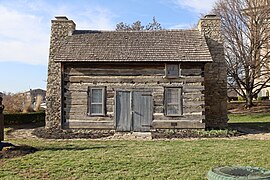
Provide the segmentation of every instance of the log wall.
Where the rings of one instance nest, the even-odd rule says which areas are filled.
[[[71,64],[64,64],[63,83],[64,86],[62,90],[63,94],[62,106],[64,110],[63,117],[63,125],[67,128],[83,128],[106,129],[115,129],[115,95],[117,90],[125,90],[148,89],[152,91],[153,101],[153,117],[152,128],[204,128],[204,123],[202,122],[204,119],[204,79],[203,75],[204,65],[200,63],[181,63],[181,77],[172,79],[165,77],[165,63],[116,63],[112,64],[84,63]],[[164,114],[164,87],[183,87],[183,116],[176,117],[166,116]],[[88,97],[88,87],[106,87],[106,116],[92,117],[87,115]]]

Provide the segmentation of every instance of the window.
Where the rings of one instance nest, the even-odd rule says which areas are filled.
[[[182,88],[176,88],[172,87],[174,88],[165,88],[165,105],[166,111],[165,111],[167,116],[181,116],[183,114],[182,105]]]
[[[169,78],[176,78],[180,76],[180,69],[179,64],[166,64],[166,77]]]
[[[88,111],[88,115],[94,115],[92,116],[99,115],[105,115],[105,87],[92,87],[94,88],[89,88],[88,93],[88,100],[89,104]]]

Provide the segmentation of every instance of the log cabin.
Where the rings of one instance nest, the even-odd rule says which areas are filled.
[[[75,23],[64,16],[59,16],[52,20],[50,49],[48,70],[46,124],[46,128],[79,128],[113,130],[121,132],[145,132],[157,129],[186,129],[223,128],[227,126],[226,85],[226,68],[220,29],[220,19],[212,14],[201,19],[196,29],[180,30],[138,31],[108,31],[86,30],[76,30]]]

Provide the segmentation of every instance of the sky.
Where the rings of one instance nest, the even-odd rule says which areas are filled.
[[[194,27],[197,23],[202,14],[208,13],[211,9],[216,0],[0,0],[0,92],[9,92],[16,93],[38,88],[46,89],[47,69],[49,52],[50,32],[51,21],[56,16],[66,16],[76,23],[76,29],[100,30],[114,30],[117,23],[122,22],[129,24],[139,20],[145,25],[152,21],[154,16],[164,29],[184,29]]]

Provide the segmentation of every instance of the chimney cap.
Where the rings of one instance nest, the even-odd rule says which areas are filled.
[[[205,18],[215,18],[219,17],[215,14],[208,14],[203,17]]]
[[[56,20],[67,20],[69,19],[65,16],[55,16]]]

